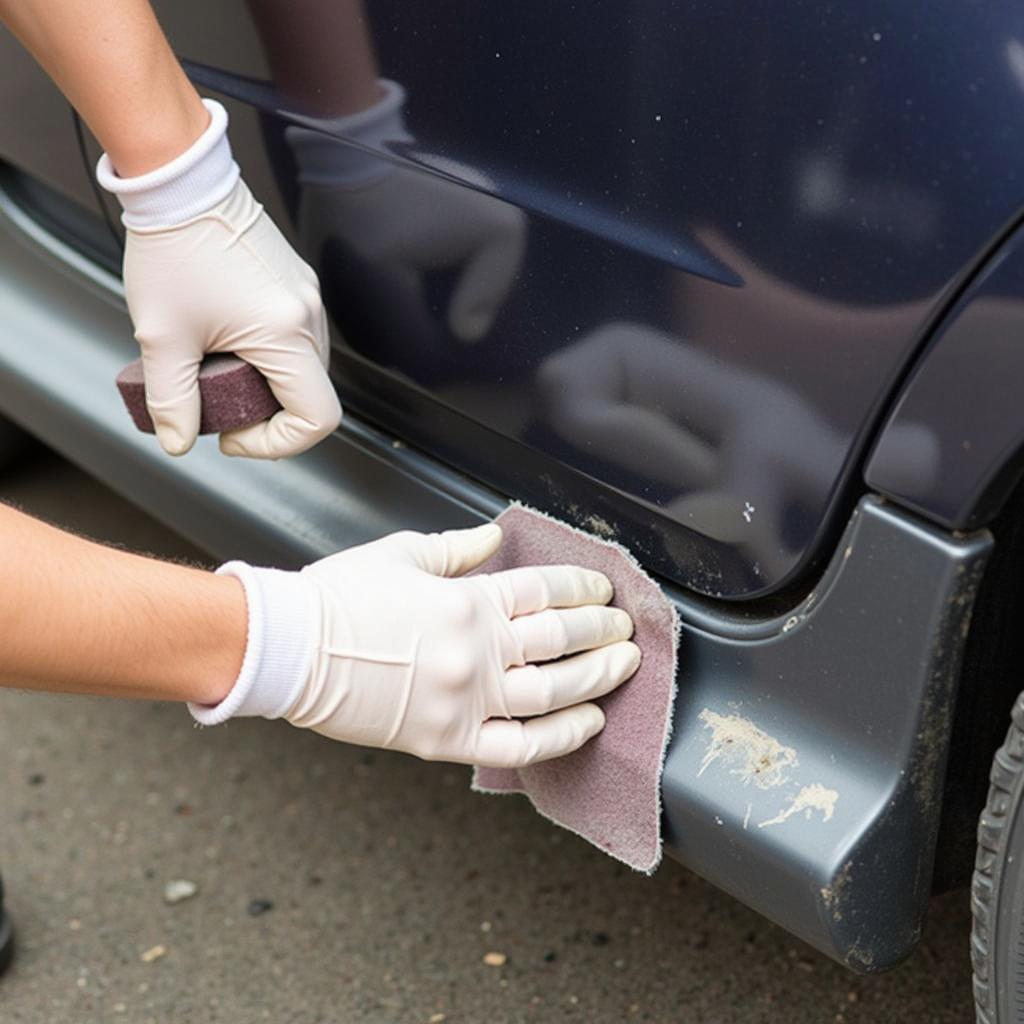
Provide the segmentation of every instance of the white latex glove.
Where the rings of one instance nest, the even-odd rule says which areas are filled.
[[[100,183],[120,198],[127,234],[123,268],[126,296],[143,360],[148,407],[160,443],[170,455],[184,455],[196,441],[201,411],[197,374],[206,353],[233,352],[263,373],[283,409],[269,420],[221,435],[220,446],[224,454],[276,459],[306,450],[334,430],[342,416],[338,398],[326,372],[329,360],[328,330],[316,274],[294,251],[241,180],[227,140],[227,114],[219,103],[203,100],[211,114],[211,126],[190,149],[170,163],[141,177],[121,179],[104,154],[96,170]]]
[[[457,268],[459,274],[446,315],[451,332],[463,342],[476,342],[486,335],[511,291],[525,251],[526,221],[521,211],[497,198],[425,173],[400,167],[321,132],[291,125],[284,133],[296,157],[302,191],[297,222],[305,251],[317,260],[325,242],[334,237],[345,241],[360,256],[393,276],[418,301],[422,293],[422,272]],[[395,83],[382,79],[383,100],[357,115],[325,121],[324,128],[342,138],[372,147],[395,141],[412,141],[400,117],[405,92]]]
[[[238,577],[245,587],[249,611],[249,639],[241,672],[230,694],[216,707],[189,706],[202,724],[216,724],[238,714],[279,717],[337,740],[410,752],[426,759],[496,766],[520,766],[564,755],[581,746],[604,727],[603,711],[590,701],[614,689],[638,668],[641,652],[631,641],[632,623],[626,612],[605,606],[613,592],[604,574],[572,566],[519,568],[487,575],[465,576],[501,545],[501,527],[490,525],[432,535],[404,532],[333,555],[294,573],[230,563],[218,571]]]

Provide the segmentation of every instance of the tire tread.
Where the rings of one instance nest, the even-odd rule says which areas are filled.
[[[990,775],[990,786],[985,807],[980,817],[977,832],[977,850],[971,888],[972,928],[970,944],[977,1024],[1000,1024],[996,996],[993,933],[1000,892],[1003,861],[1009,834],[1010,815],[1024,780],[1024,692],[1017,699],[1011,712],[1011,721],[1004,743],[995,754]]]

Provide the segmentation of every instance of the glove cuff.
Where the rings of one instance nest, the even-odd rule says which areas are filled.
[[[353,115],[322,120],[322,131],[292,125],[285,129],[285,136],[295,155],[299,170],[298,181],[305,186],[354,188],[383,178],[393,170],[392,165],[368,150],[386,150],[386,143],[413,141],[402,116],[406,95],[402,86],[392,80],[380,79],[378,83],[385,96],[375,104]]]
[[[129,178],[119,178],[106,152],[101,156],[96,167],[97,180],[104,189],[115,194],[123,208],[122,222],[129,229],[149,229],[173,227],[209,210],[223,200],[235,186],[240,174],[227,137],[228,116],[224,107],[216,100],[202,99],[211,116],[210,125],[189,149],[161,167],[140,176]]]
[[[255,567],[235,560],[220,567],[216,574],[233,576],[241,582],[245,591],[248,611],[247,645],[240,672],[230,692],[219,704],[211,705],[188,704],[189,711],[201,725],[217,725],[233,717],[259,716],[278,719],[296,702],[309,674],[313,636],[314,604],[310,588],[298,573]]]

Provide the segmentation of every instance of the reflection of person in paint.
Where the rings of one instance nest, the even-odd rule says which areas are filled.
[[[58,530],[1,506],[2,554],[0,685],[187,702],[196,720],[211,725],[242,714],[280,718],[339,740],[404,750],[426,758],[505,766],[533,763],[575,750],[603,728],[603,712],[591,701],[622,683],[640,664],[628,614],[608,607],[612,586],[602,574],[570,566],[536,567],[465,577],[501,545],[501,529],[493,524],[439,534],[397,533],[289,573],[232,562],[213,573],[108,548]],[[206,352],[234,351],[262,371],[283,408],[268,421],[220,437],[225,454],[277,458],[302,452],[334,430],[341,412],[326,371],[330,349],[316,275],[292,250],[241,180],[227,138],[227,116],[221,105],[201,99],[178,65],[146,0],[0,0],[0,16],[58,83],[106,149],[98,169],[101,182],[118,196],[126,212],[125,292],[144,360],[149,406],[162,447],[183,456],[196,440],[199,411],[196,374]],[[484,327],[473,300],[464,310],[470,336]],[[0,956],[10,956],[10,927],[0,915]]]
[[[301,190],[296,221],[303,249],[321,273],[328,308],[346,334],[348,285],[370,277],[394,304],[426,312],[422,277],[427,271],[454,271],[456,275],[444,319],[449,333],[461,342],[474,342],[486,335],[509,294],[523,257],[526,220],[519,210],[495,198],[421,170],[412,170],[378,155],[399,146],[407,153],[416,147],[403,115],[406,94],[399,83],[380,78],[363,0],[330,0],[304,5],[301,19],[282,0],[248,0],[278,89],[285,101],[300,110],[316,128],[289,125],[284,136],[295,158]],[[443,343],[420,329],[413,338],[393,339],[398,347],[426,343],[443,359]],[[417,353],[399,352],[398,364],[417,364]],[[371,344],[378,349],[391,341],[377,333]],[[390,363],[389,352],[373,351],[379,362]]]
[[[753,372],[741,372],[667,334],[639,324],[613,322],[548,358],[537,370],[539,414],[561,438],[582,449],[592,446],[609,462],[654,481],[671,495],[660,507],[674,519],[717,540],[741,546],[768,576],[786,570],[792,560],[785,540],[792,534],[786,516],[812,515],[846,446],[830,424],[795,393]],[[936,440],[922,430],[906,429],[898,437],[908,480],[928,477],[939,470]],[[799,438],[800,443],[780,450],[779,437]]]

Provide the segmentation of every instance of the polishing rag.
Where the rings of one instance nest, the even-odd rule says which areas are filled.
[[[661,774],[671,730],[680,624],[675,608],[626,548],[516,503],[496,519],[505,534],[501,549],[477,571],[490,572],[527,565],[575,564],[605,573],[616,590],[611,604],[630,613],[635,625],[634,641],[642,652],[642,662],[632,679],[598,701],[606,716],[605,730],[578,750],[563,757],[518,769],[475,767],[472,787],[481,793],[524,793],[543,816],[576,833],[637,871],[652,873],[661,861]]]

